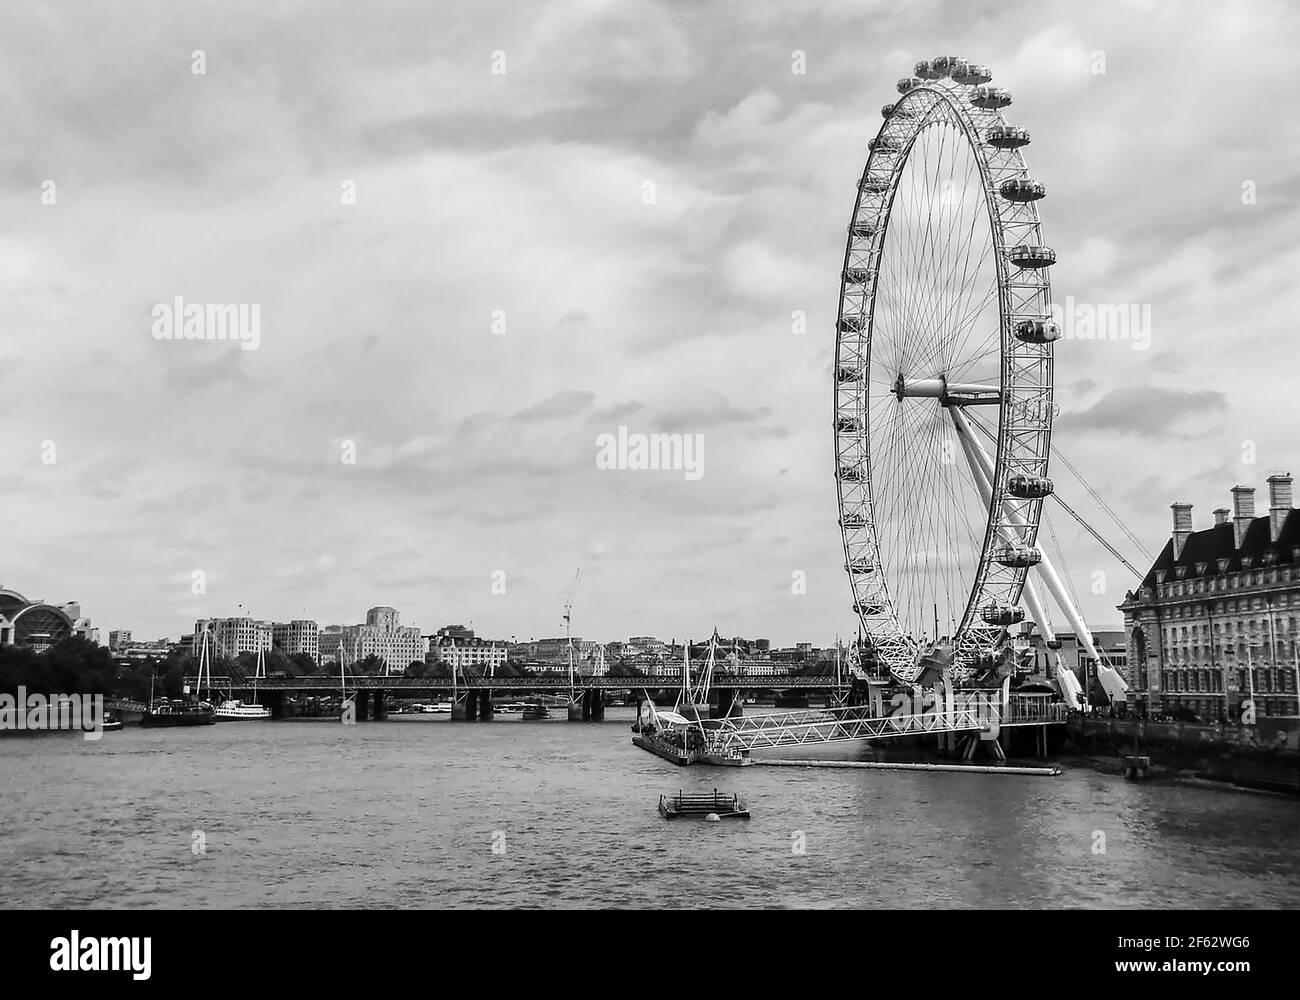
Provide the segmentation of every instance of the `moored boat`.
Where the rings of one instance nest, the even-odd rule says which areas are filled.
[[[225,700],[214,709],[214,719],[220,721],[251,721],[268,720],[272,717],[270,708],[256,703],[250,704],[237,700]]]
[[[152,703],[141,719],[141,725],[146,728],[164,728],[188,726],[211,725],[215,723],[215,713],[212,705],[205,702],[174,702],[162,698],[156,703]]]
[[[661,733],[646,733],[634,735],[631,740],[634,745],[671,762],[680,766],[685,766],[695,762],[696,757],[691,750],[673,743]]]
[[[254,721],[269,720],[271,716],[271,709],[256,702],[248,703],[229,697],[215,708],[214,715],[217,720],[226,721]],[[266,678],[264,655],[263,649],[259,646],[253,679],[253,692],[256,699],[257,686],[258,680]],[[208,666],[208,674],[210,682],[210,660]],[[201,666],[200,678],[203,676]],[[206,642],[204,652],[206,656]]]

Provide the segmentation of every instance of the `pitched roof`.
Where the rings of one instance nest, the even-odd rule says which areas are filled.
[[[1288,514],[1276,543],[1270,540],[1270,515],[1255,517],[1248,525],[1240,550],[1234,546],[1234,526],[1232,521],[1191,533],[1176,560],[1173,555],[1173,539],[1169,538],[1142,582],[1141,587],[1157,586],[1157,572],[1164,570],[1166,583],[1177,578],[1177,567],[1186,567],[1183,579],[1191,579],[1202,575],[1211,576],[1241,571],[1243,557],[1249,559],[1251,570],[1263,567],[1265,554],[1271,551],[1276,554],[1271,566],[1296,563],[1294,552],[1300,548],[1300,512],[1293,508]],[[1221,559],[1228,560],[1225,569],[1221,572],[1218,564]],[[1204,563],[1204,574],[1198,573],[1197,565]]]

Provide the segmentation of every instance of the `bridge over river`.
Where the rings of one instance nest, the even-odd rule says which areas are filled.
[[[830,694],[836,689],[833,676],[785,674],[749,675],[714,674],[707,714],[724,727],[713,735],[732,750],[762,749],[803,744],[929,735],[951,737],[974,733],[987,742],[1003,728],[1041,727],[1034,744],[1046,752],[1046,727],[1065,723],[1065,706],[1042,694],[1023,695],[1000,690],[954,691],[952,704],[945,710],[942,702],[900,707],[875,695],[872,703],[744,717],[742,691],[768,691],[782,693],[788,701],[806,705],[809,692]],[[271,706],[274,716],[283,715],[286,697],[349,697],[354,720],[384,719],[390,698],[454,698],[453,719],[492,719],[494,697],[561,695],[575,699],[567,708],[571,720],[602,721],[607,692],[665,692],[680,684],[676,677],[579,676],[570,684],[568,676],[518,677],[422,678],[368,674],[343,677],[324,675],[251,679],[235,676],[216,676],[204,681],[204,689],[257,699]],[[198,690],[199,678],[187,677],[190,690]]]
[[[468,719],[493,717],[493,698],[547,695],[573,695],[576,707],[572,716],[598,721],[604,718],[605,699],[608,692],[666,692],[680,688],[680,677],[575,676],[571,683],[567,675],[523,677],[481,676],[451,678],[372,674],[340,676],[324,674],[292,677],[283,676],[256,679],[235,675],[213,676],[200,682],[196,675],[184,678],[191,691],[220,692],[248,700],[253,698],[269,705],[276,716],[282,714],[286,697],[339,697],[341,690],[353,701],[357,718],[383,718],[390,698],[457,700],[457,718],[463,708]],[[720,717],[741,713],[739,695],[743,691],[766,691],[785,695],[789,702],[807,705],[807,694],[834,692],[835,680],[832,676],[780,674],[760,675],[715,673],[711,686],[716,706],[712,711]]]

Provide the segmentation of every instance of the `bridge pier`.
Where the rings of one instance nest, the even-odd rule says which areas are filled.
[[[573,722],[586,720],[587,705],[583,694],[576,697],[567,706],[568,721]]]
[[[353,698],[354,712],[354,721],[358,723],[368,721],[370,709],[370,693],[366,691],[357,691]]]
[[[494,721],[495,711],[492,699],[492,693],[490,689],[486,689],[478,692],[478,702],[479,706],[478,721]]]
[[[385,698],[386,694],[385,690],[380,689],[373,692],[373,701],[372,718],[376,721],[381,721],[387,718],[387,711]]]
[[[723,719],[743,716],[743,701],[740,696],[741,692],[735,689],[716,689],[717,701],[716,707],[711,705],[709,714],[711,719]]]
[[[602,689],[594,688],[587,691],[588,706],[585,715],[588,721],[603,722],[605,715],[604,695]]]

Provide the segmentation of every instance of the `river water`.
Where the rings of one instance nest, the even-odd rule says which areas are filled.
[[[1158,783],[1131,783],[1081,767],[1050,777],[768,767],[680,769],[629,745],[631,713],[613,710],[605,724],[518,721],[467,723],[411,716],[349,726],[328,722],[231,723],[190,729],[148,730],[132,726],[91,743],[74,734],[48,733],[0,739],[0,907],[691,907],[965,907],[1276,908],[1300,906],[1300,806],[1294,800]],[[666,822],[656,810],[659,793],[716,787],[742,794],[754,814],[752,820]]]

